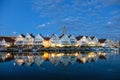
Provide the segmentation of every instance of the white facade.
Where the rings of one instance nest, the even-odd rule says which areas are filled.
[[[97,46],[98,44],[98,39],[94,36],[89,37],[91,38],[91,41],[89,41],[89,46]]]
[[[25,36],[22,34],[21,34],[17,36],[15,40],[15,43],[13,44],[18,45],[23,45],[23,40],[24,42]]]
[[[50,39],[50,46],[53,47],[59,46],[59,37],[55,34],[53,34]]]
[[[74,37],[76,36],[70,35],[69,37],[71,45],[72,46],[76,46],[77,42],[76,38]]]
[[[34,45],[39,45],[37,46],[43,45],[43,40],[45,39],[41,36],[43,35],[37,34],[39,35],[35,36],[34,41]]]
[[[110,46],[110,41],[107,39],[100,39],[99,41],[99,45],[103,47],[110,47],[111,45]]]
[[[34,36],[33,35],[28,33],[25,38],[23,42],[24,45],[34,45]]]
[[[70,39],[69,38],[67,34],[64,34],[60,37],[59,42],[60,46],[62,47],[63,46],[67,46],[71,45]]]
[[[89,42],[87,38],[85,37],[87,36],[78,36],[77,39],[77,45],[80,46],[84,46],[88,45],[88,41]]]

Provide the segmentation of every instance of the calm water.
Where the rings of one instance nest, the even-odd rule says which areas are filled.
[[[43,53],[38,53],[34,54],[30,53],[24,53],[20,54],[16,53],[0,53],[0,80],[92,80],[120,80],[120,57],[119,52],[107,52],[109,53],[103,52],[87,52],[81,53],[83,52],[67,53],[51,53],[45,52]]]

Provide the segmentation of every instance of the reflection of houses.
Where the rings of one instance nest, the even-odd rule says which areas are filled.
[[[22,66],[24,64],[24,60],[22,55],[17,55],[13,58],[15,59],[15,63],[16,61],[18,65]]]
[[[24,60],[27,65],[29,66],[34,62],[34,58],[33,55],[27,55],[29,56],[24,56]]]
[[[63,34],[59,37],[60,39],[59,38],[60,47],[66,46],[70,46],[71,42],[70,44],[70,40],[67,34]]]
[[[59,37],[55,34],[53,34],[50,39],[50,45],[51,47],[55,47],[59,45]]]
[[[90,62],[93,61],[97,61],[98,57],[96,53],[92,52],[90,52],[90,54],[89,52],[87,56],[88,58],[89,63]]]
[[[39,35],[35,36],[34,41],[34,45],[39,46],[43,46],[43,41],[44,39],[42,35],[41,34],[37,34]]]
[[[36,55],[35,58],[35,62],[39,67],[44,61],[43,56],[41,55]]]
[[[0,37],[0,46],[3,47],[11,47],[9,46],[14,45],[14,40],[15,42],[14,38],[16,37]]]
[[[34,45],[34,36],[31,34],[27,33],[26,37],[25,35],[25,40],[24,38],[23,44],[27,46],[31,46]]]
[[[62,56],[61,57],[60,62],[65,66],[67,66],[69,64],[70,56],[64,55]]]
[[[99,39],[99,45],[103,47],[110,47],[110,43],[108,39]]]
[[[24,38],[25,40],[25,35],[21,34],[16,37],[14,45],[17,45],[22,46],[23,44]]]
[[[70,56],[69,62],[72,64],[74,64],[76,62],[77,58],[76,56]]]
[[[68,36],[70,40],[71,46],[76,46],[77,45],[77,41],[75,37],[76,36],[70,35]]]
[[[62,57],[58,55],[60,54],[52,53],[51,52],[50,58],[50,62],[56,66],[59,62],[61,58]]]

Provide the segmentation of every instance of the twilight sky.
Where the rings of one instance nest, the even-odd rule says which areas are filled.
[[[94,35],[98,37],[99,38],[109,38],[115,40],[120,40],[120,0],[0,0],[0,35],[17,35],[21,33],[25,34],[28,33],[32,33],[35,35],[38,33],[40,33],[44,35],[45,36],[50,35],[53,33],[58,34],[56,35],[61,35],[63,26],[66,26],[67,30],[67,34],[80,35]]]

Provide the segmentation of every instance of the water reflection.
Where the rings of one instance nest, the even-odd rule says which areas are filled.
[[[38,53],[34,54],[30,52],[26,53],[21,53],[23,54],[15,53],[0,53],[0,61],[3,62],[11,60],[14,60],[15,63],[17,63],[17,65],[22,66],[23,64],[27,64],[25,65],[30,66],[34,63],[38,66],[42,65],[45,61],[49,61],[50,62],[55,66],[59,65],[57,64],[62,64],[63,66],[67,66],[69,64],[74,64],[76,62],[82,63],[84,64],[88,62],[95,62],[99,59],[108,59],[109,56],[115,54],[117,54],[117,52],[105,53],[107,52],[86,52],[82,53],[82,52],[69,53],[65,53],[51,52],[47,53],[49,52]]]

